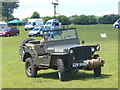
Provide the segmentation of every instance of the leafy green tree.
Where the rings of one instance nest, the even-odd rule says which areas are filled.
[[[54,18],[58,19],[61,23],[63,25],[69,25],[70,23],[70,22],[69,18],[63,15],[58,16],[54,17]]]
[[[7,21],[14,18],[12,14],[13,14],[14,9],[18,8],[19,6],[18,2],[2,2],[2,16],[3,20],[6,20]]]
[[[29,18],[40,18],[40,14],[36,11],[34,12],[33,12],[32,16]]]
[[[97,20],[96,16],[92,15],[88,16],[84,15],[77,16],[79,15],[74,15],[70,17],[72,24],[83,25],[96,24],[97,24]]]
[[[79,24],[84,25],[85,25],[89,24],[89,20],[88,16],[84,15],[80,15],[79,18]]]
[[[63,25],[75,24],[76,25],[83,25],[98,24],[113,24],[119,17],[120,19],[120,16],[119,15],[111,14],[109,15],[105,15],[101,17],[96,16],[92,15],[83,15],[77,16],[79,15],[75,15],[68,17],[63,15],[59,16],[51,17],[43,17],[44,22],[46,22],[48,20],[53,18],[54,19],[58,19],[62,24]]]
[[[22,21],[27,22],[29,18],[30,20],[30,17],[29,17],[25,17],[27,18],[22,19]]]
[[[79,16],[78,15],[74,15],[70,17],[69,18],[72,24],[78,25],[79,23]]]
[[[47,16],[46,17],[42,17],[44,24],[50,19],[53,19],[51,17]]]
[[[88,24],[98,24],[97,19],[97,17],[93,15],[89,15],[91,16],[88,16]]]
[[[120,16],[119,15],[111,14],[109,15],[105,15],[99,18],[98,21],[100,24],[113,24],[116,20],[120,18]]]

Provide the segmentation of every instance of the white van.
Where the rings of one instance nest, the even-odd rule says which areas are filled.
[[[120,17],[113,25],[113,27],[118,28],[120,28],[120,24],[119,26],[120,22]]]
[[[59,19],[51,19],[49,20],[48,20],[44,26],[44,28],[49,27],[52,31],[52,29],[61,28],[61,23],[57,20]]]
[[[8,27],[7,23],[3,21],[0,21],[0,30],[4,29]]]
[[[39,27],[43,25],[43,20],[41,19],[28,19],[28,21],[25,26],[25,30],[29,30],[30,29],[31,30],[35,27]]]

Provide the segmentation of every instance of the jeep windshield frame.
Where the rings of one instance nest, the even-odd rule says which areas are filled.
[[[58,28],[60,29],[48,30],[44,30],[43,33],[44,40],[46,44],[48,47],[53,46],[67,45],[71,45],[69,44],[74,45],[72,44],[77,45],[75,44],[79,45],[80,44],[79,41],[78,35],[76,29],[77,28]]]

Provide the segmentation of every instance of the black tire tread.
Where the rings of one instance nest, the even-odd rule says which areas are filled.
[[[29,77],[36,77],[37,75],[37,68],[34,64],[32,60],[33,59],[29,57],[29,58],[26,59],[25,63],[25,67],[26,75]],[[31,74],[28,74],[27,70],[27,66],[28,62],[31,66],[32,68],[31,72],[32,70]]]
[[[57,62],[58,68],[58,72],[59,80],[61,81],[65,81],[65,69],[64,64],[62,59],[58,59]],[[59,72],[60,74],[62,76],[59,76]]]

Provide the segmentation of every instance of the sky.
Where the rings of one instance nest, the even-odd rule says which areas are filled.
[[[108,14],[118,14],[118,3],[120,0],[58,0],[59,6],[59,11],[60,15],[70,16],[75,15],[91,15],[102,16]],[[15,18],[19,18],[22,19],[28,17],[30,17],[34,11],[37,11],[40,15],[40,17],[49,16],[54,16],[54,8],[52,4],[52,2],[55,2],[55,0],[19,0],[19,7],[16,9],[15,9],[13,14]]]

